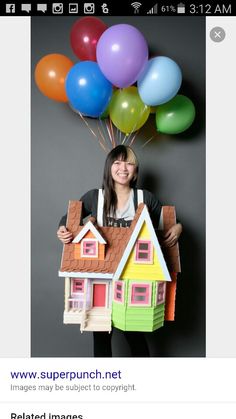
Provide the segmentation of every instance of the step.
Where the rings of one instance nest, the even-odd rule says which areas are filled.
[[[111,324],[107,325],[109,324],[104,325],[106,324],[88,324],[90,325],[86,325],[83,329],[80,330],[83,331],[106,331],[110,332],[111,330]]]

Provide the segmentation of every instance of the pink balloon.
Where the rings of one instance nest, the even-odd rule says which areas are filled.
[[[126,24],[118,24],[107,29],[101,36],[97,45],[97,62],[106,78],[114,85],[121,88],[130,86],[137,80],[142,70],[148,59],[148,45],[142,33],[136,27]]]

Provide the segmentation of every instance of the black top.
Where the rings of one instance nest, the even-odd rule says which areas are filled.
[[[157,200],[153,194],[147,190],[143,190],[143,202],[147,205],[151,219],[155,229],[158,228],[161,211],[162,206],[159,200]],[[98,192],[98,189],[93,189],[84,194],[80,199],[83,203],[83,208],[82,219],[90,215],[97,219]],[[66,226],[67,214],[62,217],[60,221],[59,226]],[[138,205],[137,200],[137,189],[134,189],[134,205],[136,210]],[[119,223],[117,226],[121,226],[123,223]]]

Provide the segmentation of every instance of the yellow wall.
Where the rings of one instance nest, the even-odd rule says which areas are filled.
[[[138,279],[145,280],[143,279],[152,280],[167,280],[159,262],[156,252],[153,247],[153,264],[146,264],[134,263],[135,253],[135,246],[131,253],[127,261],[124,269],[121,276],[122,279]],[[138,239],[150,240],[150,233],[145,222],[139,234]]]

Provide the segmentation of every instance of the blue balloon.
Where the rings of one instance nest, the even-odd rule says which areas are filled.
[[[182,73],[180,68],[176,62],[169,58],[164,56],[159,56],[161,57],[156,57],[149,60],[141,74],[138,80],[138,88],[139,94],[142,100],[146,105],[153,106],[159,105],[167,102],[173,98],[177,93],[181,85],[182,81]]]
[[[101,115],[105,111],[112,96],[112,84],[105,78],[98,65],[98,64],[92,61],[84,61],[78,63],[72,67],[67,76],[65,83],[66,93],[72,107],[86,116],[97,117]]]

